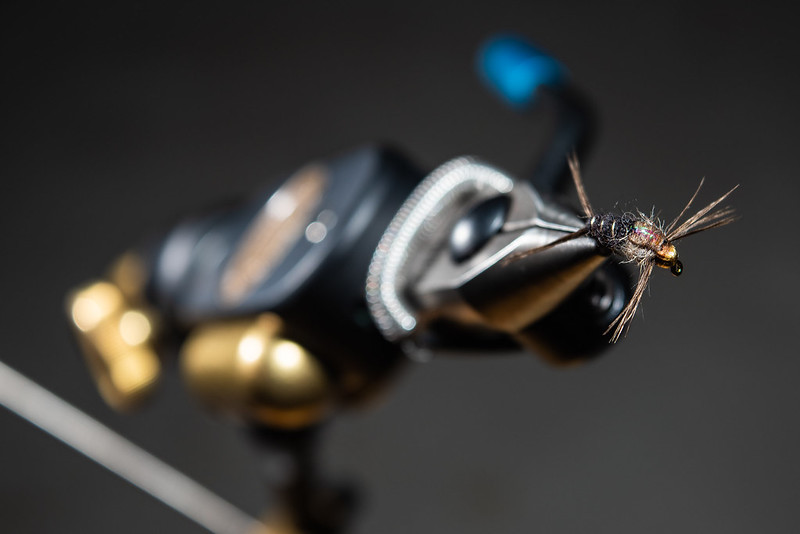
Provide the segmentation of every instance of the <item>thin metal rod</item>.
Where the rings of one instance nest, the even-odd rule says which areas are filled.
[[[0,404],[114,473],[210,531],[219,534],[275,534],[258,521],[180,472],[142,449],[44,388],[20,374],[0,361]]]
[[[573,233],[581,228],[572,226],[549,222],[533,216],[533,218],[519,221],[513,221],[507,222],[502,226],[502,231],[506,233],[535,228],[547,229],[567,233]]]

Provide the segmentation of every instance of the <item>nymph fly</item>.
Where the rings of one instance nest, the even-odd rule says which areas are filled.
[[[666,226],[652,215],[648,216],[640,212],[619,214],[607,212],[595,212],[590,204],[584,188],[577,159],[573,156],[568,159],[571,172],[587,222],[585,226],[548,244],[510,256],[506,262],[511,262],[583,236],[588,236],[596,240],[600,246],[621,257],[627,262],[637,263],[639,270],[639,276],[630,301],[609,326],[605,333],[613,332],[610,342],[616,342],[629,325],[635,313],[655,267],[669,269],[673,275],[678,276],[683,272],[683,265],[678,257],[675,242],[690,235],[728,224],[735,220],[733,208],[714,209],[735,190],[737,186],[684,221],[679,223],[695,199],[703,184],[703,179],[687,204],[676,218]]]

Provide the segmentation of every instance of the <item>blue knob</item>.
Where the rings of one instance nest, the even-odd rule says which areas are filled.
[[[554,58],[521,38],[506,35],[491,38],[481,48],[478,55],[478,69],[485,82],[511,106],[515,108],[523,108],[533,103],[538,88],[542,86],[559,87],[566,83],[567,73],[563,65]]]

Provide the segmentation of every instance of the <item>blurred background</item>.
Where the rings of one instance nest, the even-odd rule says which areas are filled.
[[[743,218],[733,225],[688,239],[680,248],[686,272],[679,280],[659,271],[627,338],[587,366],[559,370],[526,353],[486,358],[441,354],[430,363],[410,366],[383,401],[366,411],[344,414],[328,429],[323,459],[330,474],[357,482],[364,499],[353,532],[542,532],[553,533],[796,532],[800,521],[800,440],[797,329],[797,163],[800,38],[795,14],[764,1],[741,8],[729,2],[494,2],[405,2],[387,7],[374,2],[198,4],[133,2],[96,7],[15,3],[0,8],[4,97],[0,100],[2,224],[0,359],[255,515],[268,505],[252,446],[233,423],[213,418],[194,405],[171,366],[156,402],[137,415],[120,416],[102,404],[67,330],[62,299],[70,287],[102,274],[110,261],[140,239],[207,205],[258,190],[312,159],[332,156],[375,140],[391,141],[428,170],[457,155],[475,154],[515,174],[528,170],[548,132],[546,109],[518,115],[504,107],[474,76],[474,54],[482,41],[496,32],[516,31],[555,53],[597,107],[602,125],[584,169],[589,195],[597,208],[658,206],[668,218],[680,210],[704,175],[706,202],[740,183],[731,201]],[[0,530],[6,532],[201,532],[200,528],[4,409],[0,411]]]

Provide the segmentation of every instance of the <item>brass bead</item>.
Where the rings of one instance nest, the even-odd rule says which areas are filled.
[[[281,321],[275,314],[264,314],[252,319],[210,323],[194,329],[182,348],[181,363],[183,374],[191,392],[210,409],[224,412],[247,420],[281,428],[297,428],[312,424],[322,418],[328,410],[332,397],[329,382],[324,370],[315,357],[295,342],[280,337]]]
[[[155,322],[151,314],[144,310],[131,307],[118,287],[111,283],[102,281],[90,284],[71,293],[67,299],[67,312],[90,371],[103,399],[113,408],[122,411],[134,408],[150,397],[155,389],[160,373],[160,362],[152,344],[155,333]]]

